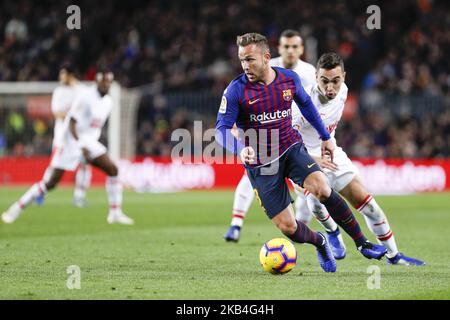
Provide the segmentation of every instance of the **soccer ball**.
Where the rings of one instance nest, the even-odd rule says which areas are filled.
[[[288,272],[292,270],[296,264],[297,256],[296,249],[292,242],[286,239],[282,238],[274,238],[263,245],[260,251],[260,262],[264,270],[273,274],[283,274]]]

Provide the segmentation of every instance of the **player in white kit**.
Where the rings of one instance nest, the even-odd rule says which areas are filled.
[[[358,211],[363,215],[369,228],[383,246],[387,248],[387,260],[389,264],[400,265],[424,265],[424,262],[404,255],[398,251],[397,246],[386,216],[373,197],[365,188],[359,175],[356,167],[341,148],[337,146],[335,138],[335,131],[342,116],[347,96],[348,89],[344,82],[345,78],[343,59],[335,53],[326,53],[321,56],[317,65],[317,84],[305,87],[305,91],[309,94],[332,138],[336,145],[333,159],[321,159],[321,140],[314,128],[305,120],[297,108],[293,109],[293,124],[300,132],[308,152],[321,167],[328,179],[330,186],[339,193]],[[339,230],[324,206],[312,195],[306,192],[308,205],[310,209],[330,234]],[[307,223],[310,219],[310,215],[303,216],[301,215],[296,217]],[[345,258],[345,252],[339,258]]]
[[[77,96],[64,122],[60,148],[55,151],[51,161],[52,171],[49,178],[36,183],[16,202],[1,216],[4,223],[11,223],[15,221],[29,204],[39,196],[44,195],[49,191],[56,187],[66,170],[72,171],[76,169],[83,156],[88,162],[97,167],[107,174],[106,184],[109,206],[108,223],[132,224],[135,222],[122,212],[122,186],[118,178],[118,168],[108,156],[106,147],[99,142],[102,128],[109,116],[112,109],[112,98],[108,93],[113,80],[113,73],[106,71],[99,71],[96,77],[96,86],[85,89],[81,94]]]
[[[52,154],[58,154],[58,149],[62,148],[64,129],[64,121],[68,112],[76,97],[86,86],[80,83],[76,77],[73,67],[69,64],[65,64],[60,68],[59,77],[60,85],[53,91],[51,103],[51,110],[55,120],[54,129],[54,136],[52,146]],[[79,207],[84,207],[86,203],[86,191],[89,187],[92,174],[90,164],[89,166],[84,158],[76,171],[74,197],[74,204]],[[49,179],[54,168],[50,165],[46,170],[44,174],[44,181]],[[44,201],[44,195],[36,197],[35,201],[38,205],[42,205]]]
[[[278,51],[280,56],[270,60],[270,66],[280,67],[293,70],[298,74],[304,87],[315,84],[316,79],[314,66],[300,59],[304,51],[303,41],[298,31],[288,29],[282,32],[279,39]],[[234,196],[231,225],[224,237],[226,241],[238,242],[245,217],[254,199],[254,193],[253,188],[245,172],[236,188]],[[295,207],[297,216],[300,212],[302,216],[311,215],[306,203],[306,199],[301,190],[295,189],[297,195],[297,199],[295,203]],[[292,108],[298,109],[293,101]]]

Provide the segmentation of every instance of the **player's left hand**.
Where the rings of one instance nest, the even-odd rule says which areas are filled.
[[[333,139],[329,139],[325,141],[322,141],[321,146],[321,150],[322,158],[327,157],[329,157],[331,162],[333,163],[334,157],[335,144],[334,143],[332,140]]]

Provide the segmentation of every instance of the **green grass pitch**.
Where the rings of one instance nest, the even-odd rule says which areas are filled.
[[[63,188],[52,192],[42,207],[31,206],[15,224],[0,226],[0,299],[262,299],[266,300],[289,299],[450,299],[450,194],[425,194],[421,195],[377,198],[387,214],[401,252],[426,260],[426,268],[387,266],[385,261],[367,260],[358,253],[348,236],[344,236],[348,250],[347,257],[339,262],[336,274],[325,274],[319,267],[314,247],[309,245],[296,245],[298,252],[298,264],[289,274],[275,276],[264,272],[260,266],[258,256],[263,242],[282,235],[271,223],[255,201],[248,215],[239,244],[224,242],[223,235],[228,228],[233,195],[232,191],[203,191],[169,194],[139,194],[129,191],[124,193],[124,211],[136,220],[135,226],[108,225],[106,221],[107,205],[104,189],[92,189],[88,191],[89,208],[79,210],[71,205],[72,189]],[[0,188],[0,212],[23,193],[24,188],[4,188]],[[69,276],[66,269],[72,265],[79,266],[81,272],[80,289],[68,289],[66,284]],[[368,289],[368,269],[372,264],[380,268],[380,289]],[[373,235],[369,233],[362,217],[356,214],[365,232],[374,240]],[[319,225],[314,221],[311,228],[318,229]]]

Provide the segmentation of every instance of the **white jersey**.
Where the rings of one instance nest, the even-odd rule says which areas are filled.
[[[316,107],[324,123],[327,130],[330,134],[333,141],[336,145],[335,134],[335,130],[342,116],[348,92],[347,86],[343,83],[338,93],[334,99],[330,100],[326,100],[320,93],[317,85],[306,87],[305,90],[310,96],[313,103]],[[293,125],[297,126],[302,137],[309,154],[313,156],[321,156],[321,140],[318,132],[314,128],[301,114],[298,108],[293,108]]]
[[[101,135],[101,131],[112,110],[113,102],[111,97],[108,93],[102,97],[95,85],[84,90],[82,94],[78,95],[73,104],[69,113],[68,120],[69,122],[71,117],[76,120],[76,130],[80,141],[98,141]]]
[[[293,69],[291,69],[299,75],[303,87],[305,87],[315,85],[316,81],[316,77],[315,73],[316,73],[315,67],[313,65],[299,59],[297,63]],[[278,67],[285,68],[283,64],[282,57],[278,57],[270,60],[270,65],[273,66]]]
[[[82,84],[78,84],[73,86],[65,85],[61,85],[56,88],[53,92],[51,102],[51,110],[55,117],[54,131],[53,144],[53,148],[61,146],[63,140],[65,129],[65,123],[64,125],[65,116],[69,111],[76,97],[79,93],[85,86]],[[64,115],[64,118],[61,118],[61,115]]]

